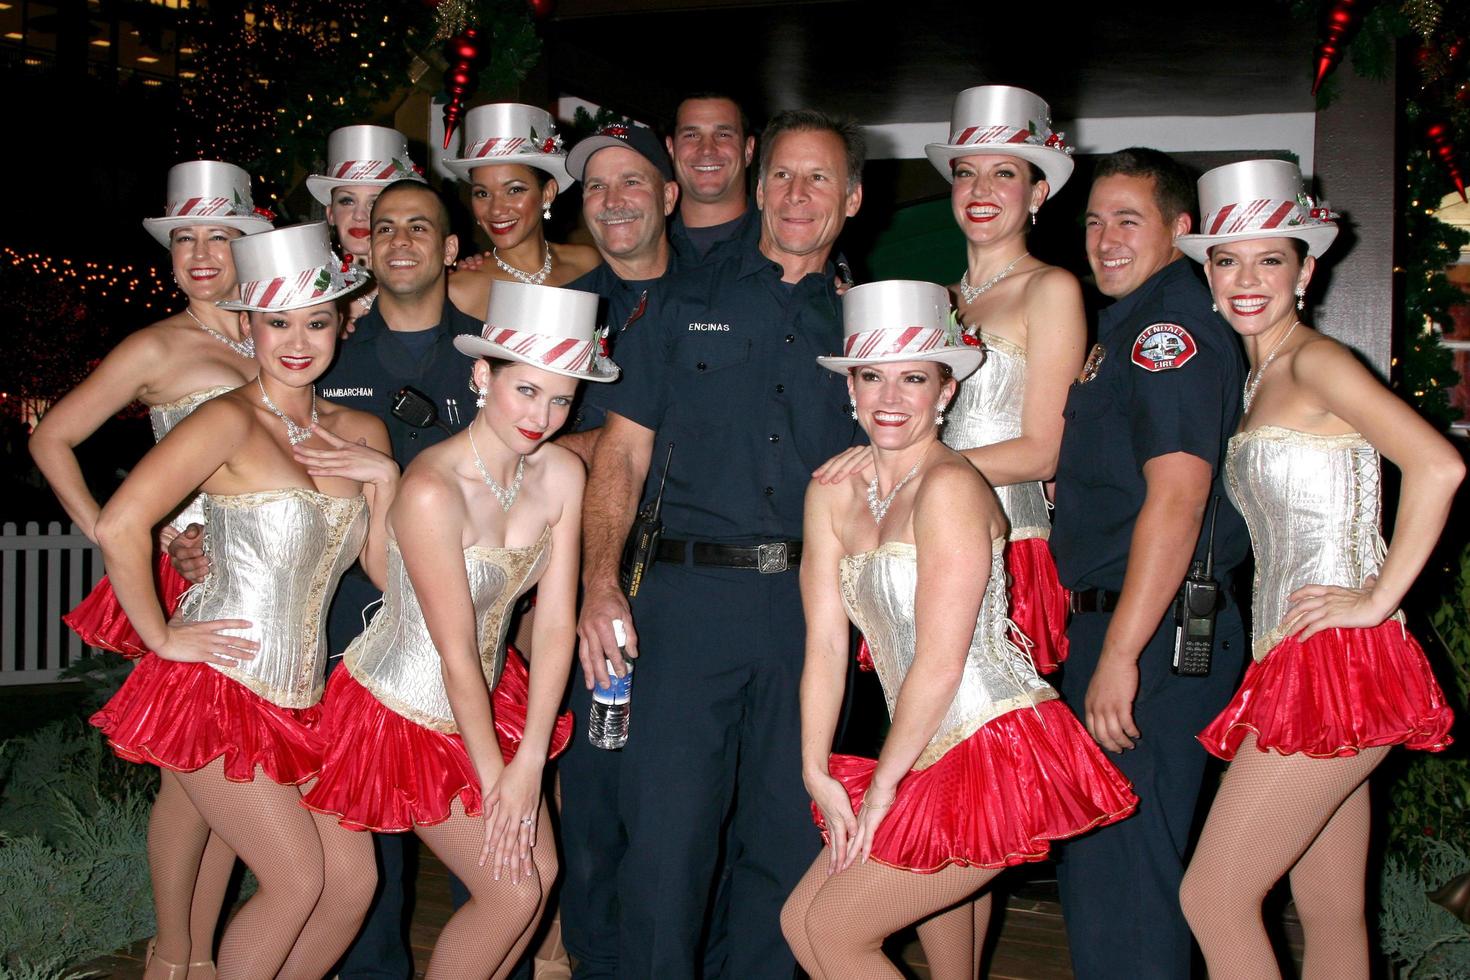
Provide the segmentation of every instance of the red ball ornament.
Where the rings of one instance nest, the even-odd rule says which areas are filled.
[[[445,125],[444,149],[448,149],[454,132],[465,113],[465,99],[475,91],[477,84],[476,63],[481,55],[478,29],[468,26],[460,34],[450,37],[445,43],[443,50],[446,59],[449,63],[444,75],[444,88],[450,97],[443,110],[443,117]]]
[[[1430,144],[1432,154],[1437,157],[1454,184],[1463,201],[1468,201],[1464,176],[1458,165],[1458,154],[1451,140],[1452,133],[1447,125],[1441,122],[1435,122],[1426,127],[1425,134]]]
[[[1360,25],[1366,0],[1335,0],[1327,15],[1324,37],[1316,48],[1316,67],[1312,93],[1316,94],[1324,80],[1339,64],[1353,35]]]
[[[534,18],[538,20],[543,20],[554,12],[555,0],[527,0],[528,6]]]

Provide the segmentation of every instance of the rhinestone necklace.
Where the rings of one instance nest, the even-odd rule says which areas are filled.
[[[1286,333],[1273,346],[1257,370],[1249,374],[1242,390],[1243,414],[1249,412],[1259,385],[1266,370],[1274,360],[1285,343],[1290,337],[1299,323],[1300,319],[1294,319],[1293,323]]]
[[[542,285],[548,277],[552,268],[552,256],[549,244],[545,244],[545,258],[542,266],[538,272],[528,273],[510,265],[500,258],[496,249],[492,247],[492,257],[500,269],[524,284]]]
[[[888,495],[880,500],[878,494],[878,475],[874,476],[867,488],[867,504],[876,524],[880,525],[897,495],[906,484],[917,472],[923,461],[922,456],[913,466],[904,477],[897,482]]]
[[[305,426],[300,426],[278,407],[274,403],[265,391],[261,378],[257,375],[257,383],[261,393],[262,401],[266,408],[285,423],[289,444],[295,446],[305,441],[310,437],[312,428],[318,421],[318,416],[314,383],[311,388],[312,396],[312,405],[310,423]]]
[[[476,467],[482,480],[500,504],[503,511],[508,511],[516,500],[521,489],[524,470],[525,456],[518,457],[518,461],[512,481],[508,487],[502,487],[492,478],[482,460],[473,437],[473,419],[469,428],[469,438]]]
[[[187,305],[184,311],[195,323],[200,329],[226,345],[236,353],[244,358],[253,359],[255,355],[255,350],[253,338],[248,338],[242,341],[237,341],[207,325],[194,314]]]
[[[1009,275],[1018,263],[1030,254],[1027,252],[1023,252],[1013,260],[999,273],[978,286],[971,286],[968,281],[968,269],[961,279],[959,285],[962,297],[966,305],[972,304],[977,298],[990,290]]]

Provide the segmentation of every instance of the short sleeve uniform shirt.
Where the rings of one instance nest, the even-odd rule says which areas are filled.
[[[801,538],[804,492],[814,468],[855,441],[859,430],[847,411],[846,379],[817,365],[815,358],[841,349],[841,311],[830,268],[784,285],[781,267],[748,243],[737,255],[666,278],[650,291],[646,312],[614,340],[613,356],[624,372],[617,383],[589,386],[588,401],[594,408],[617,413],[656,433],[647,493],[653,492],[668,444],[675,444],[663,502],[663,518],[668,536],[727,543]]]
[[[1221,473],[1226,444],[1239,422],[1243,365],[1239,342],[1227,324],[1211,310],[1210,295],[1189,260],[1180,257],[1099,315],[1098,339],[1078,380],[1072,384],[1064,410],[1065,426],[1058,464],[1055,521],[1050,541],[1062,584],[1073,590],[1093,588],[1121,591],[1136,520],[1147,491],[1143,468],[1153,458],[1182,451],[1209,462],[1220,502],[1214,550],[1217,575],[1224,575],[1245,557],[1249,544],[1244,522],[1225,498]],[[1204,534],[1195,555],[1204,556]]]

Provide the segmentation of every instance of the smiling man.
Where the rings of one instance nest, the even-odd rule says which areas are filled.
[[[388,426],[394,458],[402,469],[421,451],[449,436],[441,427],[414,428],[392,416],[393,396],[408,384],[430,397],[441,419],[454,431],[468,425],[475,411],[464,357],[451,344],[455,335],[481,333],[482,323],[454,307],[447,298],[447,274],[458,253],[458,238],[450,232],[450,216],[442,197],[420,181],[404,180],[386,186],[377,197],[372,210],[369,264],[378,288],[373,309],[357,319],[354,332],[340,343],[336,362],[317,384],[322,397],[375,414]],[[404,912],[403,835],[374,835],[382,868],[380,893],[340,972],[344,980],[400,980],[414,973],[402,921]],[[334,665],[349,642],[363,630],[362,609],[380,598],[380,593],[356,566],[344,576],[329,616],[328,637]]]
[[[1060,687],[1069,706],[1134,784],[1140,803],[1135,816],[1064,845],[1058,876],[1074,971],[1079,980],[1188,978],[1192,940],[1177,898],[1207,755],[1194,737],[1227,703],[1243,666],[1244,642],[1239,612],[1228,597],[1231,573],[1249,546],[1243,522],[1225,498],[1219,474],[1227,441],[1238,423],[1242,365],[1240,347],[1228,325],[1212,311],[1209,293],[1173,240],[1190,229],[1195,184],[1176,162],[1155,150],[1134,148],[1103,158],[1096,171],[1086,213],[1086,254],[1100,291],[1115,301],[1100,314],[1097,341],[1068,397],[1057,474],[1055,521],[1050,541],[1062,583],[1071,590],[1070,649]],[[1173,603],[1192,561],[1204,558],[1208,543],[1199,532],[1213,496],[1221,497],[1213,546],[1214,572],[1227,599],[1217,614],[1212,667],[1207,677],[1172,674],[1176,630]]]
[[[814,111],[778,114],[762,136],[761,235],[720,261],[670,277],[651,293],[647,314],[619,334],[613,349],[624,379],[591,397],[609,415],[593,455],[590,484],[599,489],[584,502],[584,603],[578,629],[586,683],[605,678],[604,657],[622,665],[611,621],[626,623],[628,654],[639,655],[630,736],[622,755],[619,799],[604,801],[607,819],[621,821],[628,841],[618,876],[619,977],[671,980],[695,977],[725,818],[731,826],[727,976],[789,980],[795,965],[779,931],[779,908],[820,846],[801,779],[798,695],[805,636],[797,580],[804,489],[815,467],[855,441],[843,378],[818,367],[815,357],[841,349],[841,315],[829,256],[838,233],[861,204],[862,137],[856,127]],[[646,480],[655,451],[661,461],[670,442],[675,445],[663,499],[664,540],[631,608],[618,586],[618,558],[640,499],[651,497],[659,480]]]
[[[681,192],[679,211],[670,228],[670,240],[683,269],[724,257],[726,250],[755,238],[759,231],[759,218],[749,207],[747,188],[748,169],[754,158],[755,142],[746,113],[732,97],[719,92],[700,92],[687,95],[678,106],[674,128],[665,141]]]

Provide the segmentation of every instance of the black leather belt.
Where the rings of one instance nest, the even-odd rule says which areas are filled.
[[[1098,588],[1094,588],[1071,592],[1069,596],[1068,609],[1071,614],[1098,612],[1111,612],[1115,610],[1118,604],[1120,593]]]
[[[801,541],[776,541],[752,545],[729,545],[665,538],[660,540],[657,554],[658,560],[682,564],[692,549],[692,562],[697,565],[752,569],[764,574],[780,573],[799,565],[802,549]]]

